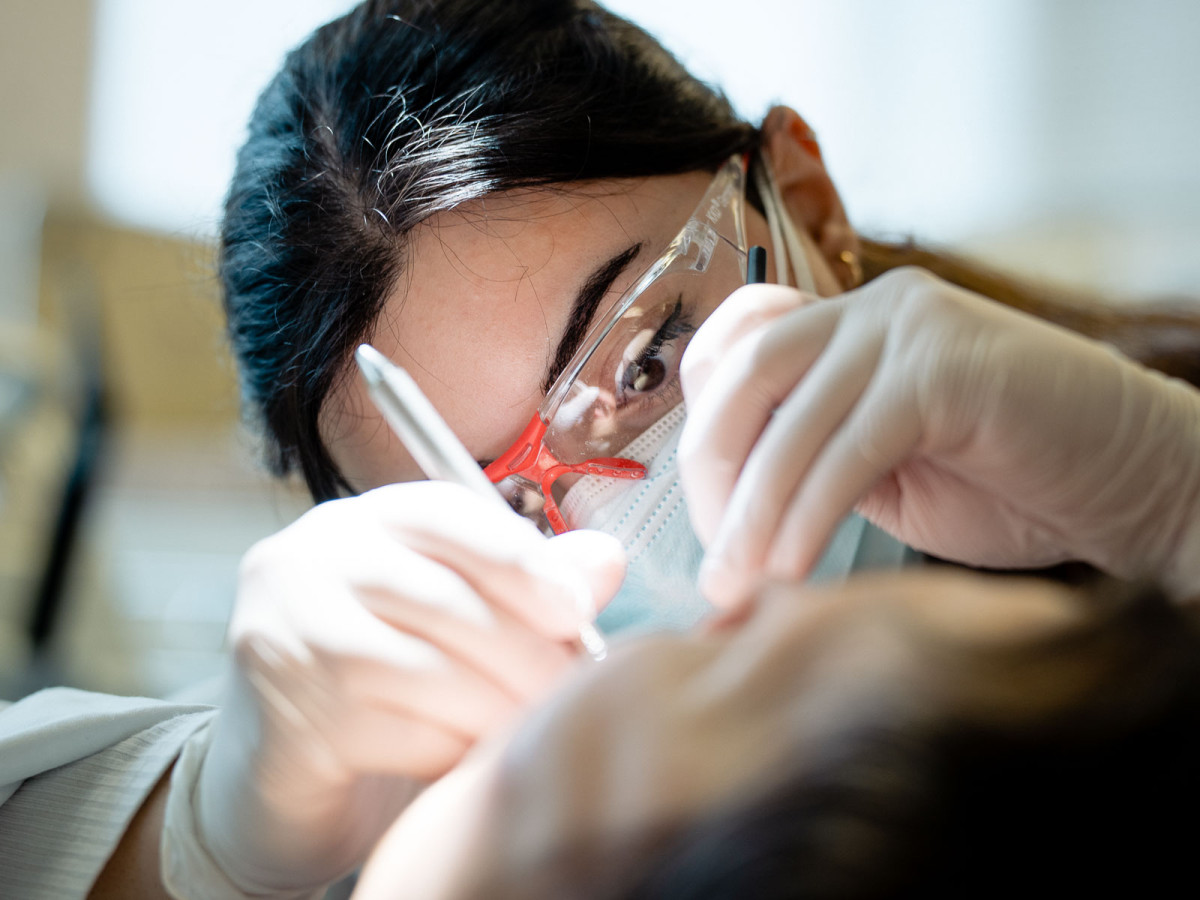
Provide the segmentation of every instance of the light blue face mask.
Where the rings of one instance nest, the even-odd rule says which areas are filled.
[[[713,610],[696,587],[704,551],[691,526],[677,467],[677,448],[686,414],[682,403],[663,416],[619,454],[636,459],[652,459],[644,479],[630,482],[591,476],[584,477],[568,491],[560,506],[569,528],[590,528],[614,535],[626,550],[630,564],[623,586],[597,620],[603,632],[688,629]],[[842,578],[851,571],[873,568],[895,568],[913,557],[907,547],[853,514],[841,524],[811,577],[814,582]],[[773,243],[777,283],[790,285],[792,272],[800,289],[816,292],[804,247],[769,174],[758,166],[758,190],[763,200]]]

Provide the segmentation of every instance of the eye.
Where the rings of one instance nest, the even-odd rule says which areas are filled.
[[[653,357],[628,366],[624,381],[630,389],[639,393],[654,390],[662,384],[666,376],[667,366],[661,357]]]
[[[682,297],[676,299],[673,309],[656,331],[644,329],[631,341],[624,354],[617,380],[618,397],[627,400],[656,391],[671,379],[680,350],[678,339],[693,330],[683,313]]]
[[[495,484],[498,490],[513,510],[520,515],[532,518],[541,507],[542,501],[540,494],[527,483],[510,476]]]

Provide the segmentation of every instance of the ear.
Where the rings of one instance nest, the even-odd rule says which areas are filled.
[[[845,289],[855,287],[863,280],[859,260],[860,247],[858,237],[848,220],[840,198],[825,168],[814,133],[796,110],[779,105],[771,109],[763,122],[764,149],[785,205],[797,225],[806,231]]]

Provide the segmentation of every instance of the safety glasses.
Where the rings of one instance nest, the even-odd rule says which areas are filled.
[[[630,480],[642,478],[650,461],[620,455],[630,442],[683,400],[678,365],[693,332],[730,293],[746,282],[746,249],[744,204],[747,155],[737,155],[722,165],[690,218],[666,249],[606,311],[599,312],[578,350],[552,386],[527,428],[509,449],[484,469],[516,510],[540,522],[544,530],[561,533],[568,528],[559,509],[554,488],[564,489],[579,476],[588,475]]]

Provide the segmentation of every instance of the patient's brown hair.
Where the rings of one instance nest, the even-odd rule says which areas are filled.
[[[897,267],[910,265],[925,268],[947,281],[1086,336],[1107,343],[1143,365],[1200,386],[1200,307],[1196,298],[1178,298],[1132,304],[1108,303],[997,273],[976,262],[951,254],[932,250],[913,243],[890,243],[862,240],[862,266],[867,280]]]
[[[1157,590],[1106,581],[1093,590],[1094,616],[1041,640],[981,649],[934,641],[921,649],[937,678],[930,681],[926,704],[883,705],[857,720],[763,795],[695,822],[663,849],[650,870],[638,872],[607,896],[637,898],[836,898],[1002,896],[1137,889],[1141,893],[1188,883],[1194,877],[1190,821],[1200,801],[1200,630],[1193,612],[1170,603]]]

